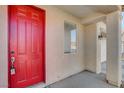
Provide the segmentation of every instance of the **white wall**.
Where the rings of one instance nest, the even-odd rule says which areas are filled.
[[[121,34],[120,36],[121,30],[120,31],[121,27],[121,20],[120,15],[121,11],[118,11],[111,13],[107,15],[107,78],[108,82],[117,86],[120,86],[121,82],[121,77],[122,79],[121,74],[122,76],[121,69],[121,63],[120,59],[121,55],[120,50],[121,44],[120,46],[121,42],[120,43],[121,39]]]
[[[101,62],[106,62],[106,47],[107,47],[106,43],[106,39],[102,39],[101,42]]]
[[[105,22],[104,24],[105,20],[106,19],[102,20],[99,22],[97,22],[96,26],[97,24],[97,32],[96,30],[97,36],[97,40],[96,38],[97,46],[97,64],[96,62],[97,66],[96,64],[97,68],[96,66],[97,72],[97,73],[101,73],[101,62],[105,62],[106,60],[106,55],[107,57],[106,53],[107,49],[105,48],[107,47],[106,44],[106,38],[99,39],[98,37],[101,33],[101,30],[99,29],[103,28],[105,33],[106,31],[106,26]]]
[[[65,78],[76,73],[80,72],[84,70],[84,41],[83,37],[84,33],[83,31],[83,27],[80,23],[80,20],[65,12],[64,12],[57,8],[53,6],[37,6],[39,7],[45,10],[46,10],[46,83],[49,84],[50,84]],[[7,22],[6,18],[7,14],[7,9],[6,11],[7,6],[2,6],[3,8],[4,9],[0,8],[0,13],[1,13],[3,17],[0,17],[0,22],[2,22],[2,29],[4,29],[0,31],[0,39],[1,41],[1,36],[3,41],[0,48],[0,54],[1,52],[2,56],[0,56],[0,87],[7,87],[7,66],[7,28]],[[78,42],[77,47],[78,49],[76,54],[64,54],[64,20],[70,21],[71,22],[75,24],[77,24],[78,28],[78,39],[77,37]]]
[[[97,32],[96,34],[97,30],[96,23],[95,23],[85,26],[85,32],[84,30],[85,34],[85,45],[84,43],[85,47],[85,67],[86,65],[85,69],[90,71],[94,72],[98,71],[96,70],[97,62],[97,38],[96,40],[97,36]]]

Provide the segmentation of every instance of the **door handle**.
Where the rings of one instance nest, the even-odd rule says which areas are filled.
[[[15,75],[16,73],[14,65],[15,59],[15,57],[13,55],[11,58],[11,70],[10,68],[11,75]]]
[[[15,56],[11,57],[11,61],[12,65],[13,65],[15,61],[15,57],[13,57]]]

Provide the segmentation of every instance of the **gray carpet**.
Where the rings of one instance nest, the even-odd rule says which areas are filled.
[[[50,88],[113,88],[116,86],[113,86],[109,84],[107,84],[105,80],[105,76],[106,75],[102,74],[97,75],[97,74],[86,71],[79,73],[63,80],[57,82],[48,86]]]

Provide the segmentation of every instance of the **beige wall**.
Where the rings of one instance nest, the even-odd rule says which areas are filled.
[[[84,41],[83,36],[84,34],[83,27],[80,23],[80,20],[65,12],[64,12],[53,6],[37,6],[39,7],[45,10],[46,10],[46,83],[49,84],[50,84],[65,78],[76,73],[80,72],[84,70]],[[2,10],[0,10],[3,17],[0,17],[0,22],[2,22],[2,26],[1,24],[3,30],[0,30],[0,37],[2,37],[2,44],[0,44],[2,48],[0,48],[0,54],[1,52],[2,56],[0,56],[0,87],[7,87],[7,61],[7,22],[6,18],[7,14],[7,9],[6,11],[7,6],[1,6],[4,8],[0,8]],[[66,20],[75,24],[77,24],[78,28],[78,39],[77,37],[78,42],[77,43],[78,47],[77,53],[73,54],[64,54],[64,20]]]
[[[97,38],[96,34],[97,36],[96,31],[97,33],[96,23],[95,23],[85,26],[85,32],[84,30],[85,34],[85,45],[84,43],[85,47],[85,69],[93,72],[96,72],[96,68],[97,64],[96,65],[97,57],[97,48],[96,45],[97,45],[96,38]]]
[[[85,34],[85,63],[86,67],[85,68],[90,71],[97,73],[98,73],[102,72],[100,71],[101,69],[101,62],[106,61],[106,41],[105,39],[101,40],[98,39],[98,36],[100,32],[99,28],[100,30],[100,26],[101,27],[106,29],[106,25],[101,21],[97,22],[95,22],[85,26],[85,32],[84,30]]]
[[[121,11],[118,11],[111,13],[107,15],[107,80],[111,83],[117,86],[120,86],[121,82],[121,77],[122,79],[121,74],[122,76],[121,69],[121,63],[120,59],[121,55],[120,50],[121,44],[120,46],[121,42],[121,26],[120,28],[121,24],[121,20],[120,15]]]

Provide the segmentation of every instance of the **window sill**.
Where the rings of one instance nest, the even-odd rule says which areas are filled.
[[[72,54],[76,54],[76,52],[64,52],[65,55]]]

